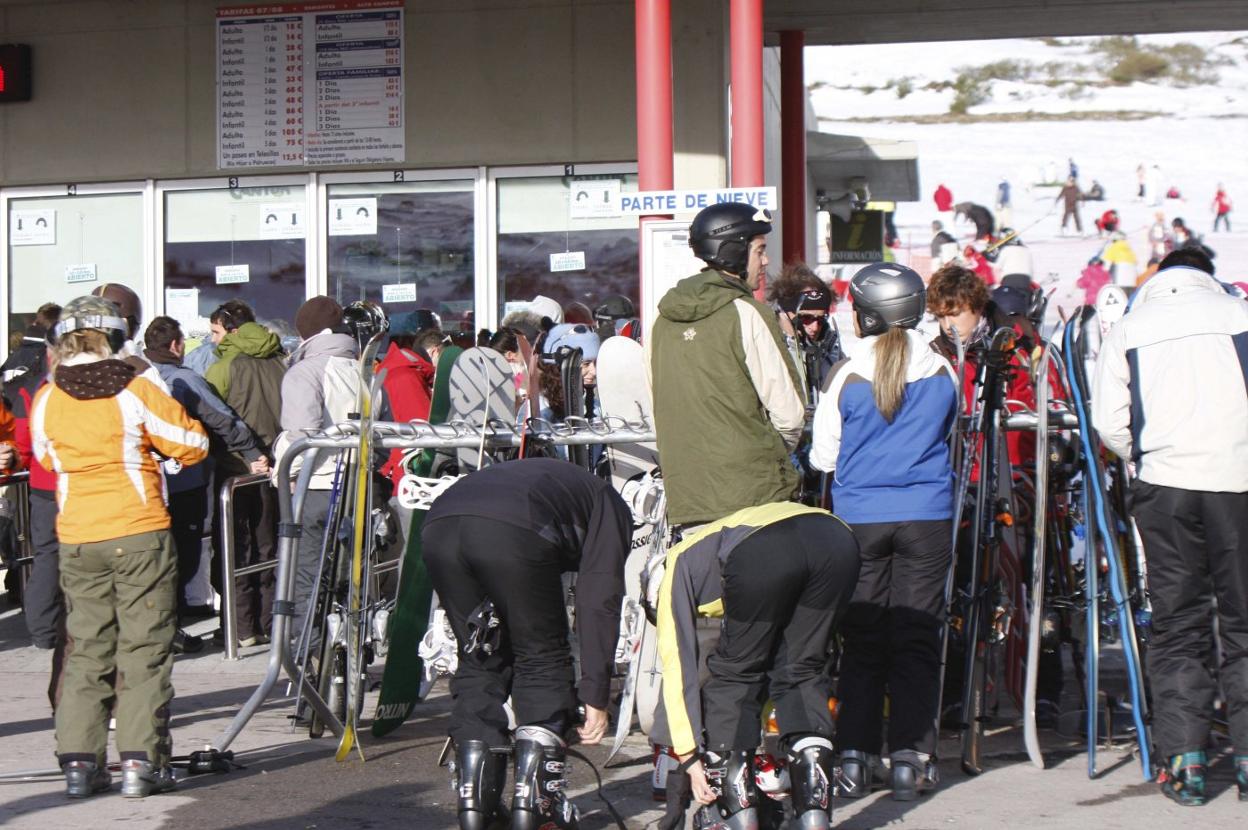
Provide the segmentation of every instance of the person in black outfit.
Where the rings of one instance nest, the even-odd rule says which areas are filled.
[[[515,779],[511,826],[519,830],[541,827],[576,828],[576,811],[562,792],[566,733],[572,724],[578,697],[586,706],[586,722],[578,731],[583,743],[597,743],[606,732],[608,697],[624,587],[624,564],[631,538],[631,513],[609,484],[576,466],[560,460],[535,458],[488,466],[453,485],[435,501],[422,526],[422,546],[425,563],[460,648],[458,668],[451,682],[453,709],[449,733],[456,746],[459,825],[465,830],[489,827],[497,809],[507,769],[496,749],[508,745],[509,729],[504,704],[510,694],[515,715]],[[581,680],[576,688],[561,574],[577,571],[575,614],[580,651]]]

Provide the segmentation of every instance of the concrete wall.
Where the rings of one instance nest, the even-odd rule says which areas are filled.
[[[406,12],[406,117],[407,167],[428,167],[635,160],[635,95],[633,49],[633,3],[628,0],[410,0]],[[34,69],[34,101],[0,107],[0,185],[222,175],[216,167],[215,11],[220,3],[209,0],[42,0],[0,4],[0,39],[32,44]],[[723,146],[692,126],[717,116],[721,106],[701,104],[699,90],[715,81],[715,45],[723,30],[720,23],[690,20],[693,6],[718,7],[714,1],[679,3],[678,35],[690,39],[678,49],[678,99],[683,108],[678,152],[697,160],[696,170],[714,170],[699,159]]]

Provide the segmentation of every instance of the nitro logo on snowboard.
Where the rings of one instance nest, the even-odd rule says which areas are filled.
[[[683,336],[686,341],[692,341],[695,337],[697,333],[695,328],[691,327],[683,331]]]

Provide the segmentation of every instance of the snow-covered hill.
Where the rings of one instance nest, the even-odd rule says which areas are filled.
[[[822,131],[918,141],[922,202],[900,204],[897,218],[902,240],[917,251],[926,248],[935,209],[930,197],[938,182],[948,185],[956,198],[993,206],[997,184],[1004,177],[1013,185],[1013,222],[1035,253],[1037,277],[1060,284],[1068,308],[1074,302],[1073,279],[1100,247],[1098,241],[1059,234],[1060,210],[1052,210],[1056,190],[1042,183],[1065,176],[1068,157],[1077,161],[1083,188],[1098,180],[1108,193],[1106,202],[1085,204],[1084,227],[1109,206],[1117,209],[1142,263],[1147,259],[1146,230],[1158,209],[1185,218],[1218,252],[1219,276],[1238,281],[1248,274],[1248,32],[1219,32],[1117,39],[1010,40],[815,48],[806,49],[806,79]],[[1247,210],[1231,214],[1235,233],[1212,236],[1210,202],[1219,181]],[[1158,205],[1136,199],[1139,166],[1156,167],[1161,190],[1177,187],[1185,200]]]

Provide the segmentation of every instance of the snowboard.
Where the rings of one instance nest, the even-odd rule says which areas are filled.
[[[354,473],[354,516],[352,538],[346,656],[347,680],[346,717],[335,760],[344,761],[355,748],[363,761],[363,752],[356,737],[361,697],[364,691],[362,684],[365,629],[369,622],[364,612],[365,560],[371,555],[375,537],[370,519],[372,479],[375,467],[372,432],[383,374],[374,372],[375,359],[389,324],[383,319],[383,323],[364,346],[359,357],[360,384],[358,406],[360,419],[358,449]]]
[[[1045,605],[1047,504],[1049,461],[1049,397],[1050,385],[1048,381],[1051,347],[1045,349],[1036,374],[1037,401],[1036,457],[1033,516],[1033,538],[1032,573],[1027,638],[1026,675],[1023,711],[1024,715],[1024,743],[1029,758],[1034,766],[1042,770],[1046,765],[1039,744],[1036,717],[1036,709],[1041,637],[1045,617],[1044,610]]]
[[[1152,781],[1151,744],[1147,722],[1147,704],[1145,683],[1125,562],[1118,542],[1122,520],[1114,511],[1100,454],[1100,443],[1091,422],[1090,388],[1086,370],[1087,336],[1093,325],[1094,309],[1083,307],[1067,322],[1063,335],[1066,368],[1076,416],[1078,420],[1086,516],[1090,531],[1086,565],[1088,620],[1086,657],[1088,752],[1088,774],[1091,779],[1097,777],[1096,754],[1098,733],[1099,662],[1098,637],[1102,596],[1098,584],[1098,550],[1092,539],[1099,540],[1107,565],[1108,602],[1112,607],[1111,619],[1115,618],[1126,664],[1128,691],[1144,779]]]
[[[641,600],[642,583],[641,574],[653,546],[664,544],[665,524],[662,519],[661,491],[652,486],[659,461],[657,446],[651,442],[608,445],[606,449],[613,486],[633,508],[634,526],[630,553],[625,566],[625,602],[622,610],[623,660],[628,666],[613,743],[606,762],[616,755],[630,732],[635,708],[643,732],[649,732],[659,695],[660,676],[658,671],[657,630],[647,618]],[[603,342],[599,351],[597,367],[598,402],[601,415],[610,422],[623,421],[652,425],[652,400],[644,374],[644,353],[640,344],[630,338],[615,335]]]
[[[428,509],[414,508],[408,533],[395,608],[390,618],[387,634],[389,643],[376,712],[371,728],[374,737],[381,737],[397,729],[411,714],[428,690],[423,678],[424,665],[418,650],[428,628],[434,609],[434,590],[423,559],[421,544],[421,529]],[[449,373],[463,350],[451,346],[440,355],[436,371],[429,420],[431,424],[443,423],[450,406]],[[424,450],[410,464],[416,476],[428,477],[433,466],[434,450]]]
[[[465,351],[456,359],[449,376],[450,410],[447,417],[448,422],[464,422],[482,430],[482,443],[480,448],[458,449],[456,455],[460,474],[473,471],[495,460],[484,450],[484,437],[490,425],[500,423],[507,427],[514,425],[516,417],[516,402],[514,374],[507,360],[497,351],[489,348],[475,347]]]

